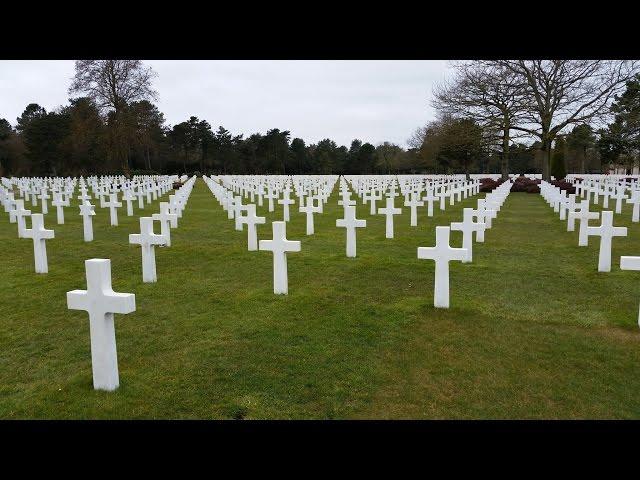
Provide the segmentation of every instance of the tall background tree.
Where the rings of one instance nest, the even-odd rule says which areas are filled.
[[[109,143],[109,152],[119,163],[124,171],[129,171],[132,147],[131,142],[131,123],[127,121],[126,115],[133,102],[145,100],[157,100],[157,93],[152,87],[152,81],[156,74],[150,67],[145,67],[141,60],[80,60],[75,62],[75,74],[68,92],[72,95],[84,95],[92,99],[100,110],[108,115]]]
[[[437,85],[434,89],[433,106],[442,114],[471,120],[468,126],[473,129],[481,128],[487,146],[497,145],[501,159],[501,175],[506,179],[509,172],[509,159],[510,147],[513,140],[512,128],[523,121],[525,89],[523,83],[513,71],[498,63],[471,61],[453,62],[453,77]]]

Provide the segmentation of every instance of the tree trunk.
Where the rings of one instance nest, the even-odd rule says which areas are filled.
[[[509,172],[509,153],[510,145],[509,147],[510,136],[509,138],[510,129],[506,126],[503,131],[502,153],[501,164],[501,175],[503,180],[507,180]]]
[[[545,181],[550,181],[550,169],[551,147],[551,142],[549,138],[545,136],[542,141],[540,148],[542,155],[542,176]]]

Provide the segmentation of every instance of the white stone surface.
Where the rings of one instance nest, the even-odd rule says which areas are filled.
[[[288,240],[286,237],[286,221],[272,221],[273,240],[259,240],[259,250],[266,251],[271,251],[273,254],[273,280],[274,294],[288,294],[288,281],[287,254],[290,252],[299,252],[301,249],[301,242]]]
[[[465,248],[454,248],[449,245],[450,231],[450,227],[446,226],[438,226],[436,229],[436,245],[433,247],[418,247],[417,254],[418,259],[427,259],[435,261],[434,303],[434,307],[439,308],[449,308],[449,262],[454,260],[461,261],[465,260],[468,254]]]
[[[87,290],[75,290],[67,292],[67,305],[70,310],[86,310],[89,315],[92,368],[94,389],[99,390],[113,391],[119,387],[119,378],[114,319],[114,313],[127,314],[136,311],[135,294],[113,292],[111,277],[111,264],[109,259],[91,259],[85,261]]]

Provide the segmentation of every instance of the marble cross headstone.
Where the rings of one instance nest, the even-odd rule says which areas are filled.
[[[301,249],[301,242],[288,240],[286,237],[286,221],[272,221],[273,240],[259,240],[259,250],[273,252],[273,285],[275,294],[288,294],[287,252],[299,252]]]
[[[616,236],[627,236],[627,227],[613,227],[613,211],[601,211],[601,225],[597,227],[592,226],[587,227],[587,235],[600,236],[600,244],[598,270],[600,272],[611,272],[611,258],[612,238]]]
[[[166,202],[160,202],[160,213],[156,214],[152,214],[153,220],[160,222],[161,230],[161,235],[165,237],[166,242],[166,246],[171,246],[171,228],[177,228],[177,214],[173,214],[169,212],[169,204]]]
[[[419,199],[419,195],[412,191],[410,199],[405,201],[404,206],[410,207],[410,226],[417,226],[417,207],[425,205]]]
[[[117,193],[110,193],[109,196],[109,201],[104,203],[104,207],[108,207],[110,211],[110,222],[111,226],[118,226],[118,220],[117,209],[122,206],[122,203],[118,201],[117,197]]]
[[[32,228],[24,230],[24,238],[30,238],[33,240],[34,248],[35,272],[38,273],[48,273],[48,263],[46,247],[46,240],[54,238],[54,230],[49,230],[44,228],[44,219],[43,214],[31,214]]]
[[[148,283],[152,283],[157,282],[156,264],[155,257],[155,245],[166,245],[166,240],[164,236],[153,233],[153,221],[152,217],[140,217],[140,234],[129,234],[129,243],[141,245],[142,255],[142,260],[143,282]]]
[[[15,206],[14,215],[16,216],[18,229],[18,238],[24,238],[24,234],[26,227],[26,217],[31,215],[31,211],[24,208],[24,199],[15,200]]]
[[[623,270],[631,270],[640,271],[640,256],[620,256],[620,268]],[[639,328],[640,326],[640,312],[639,310],[638,323]]]
[[[378,214],[384,214],[386,217],[385,231],[385,235],[387,239],[394,239],[394,227],[393,216],[402,212],[401,208],[394,208],[394,197],[392,196],[386,198],[386,207],[378,209]]]
[[[463,248],[454,248],[449,246],[450,231],[450,227],[446,226],[438,226],[436,229],[436,245],[433,247],[418,247],[417,254],[418,259],[429,259],[435,261],[434,305],[437,308],[449,308],[449,262],[453,260],[464,261],[467,257],[467,251]]]
[[[242,217],[242,222],[247,224],[248,246],[248,251],[254,251],[258,250],[257,229],[256,224],[264,224],[267,218],[263,217],[256,216],[256,205],[250,203],[245,206],[245,208],[247,215]]]
[[[346,228],[346,257],[356,257],[356,228],[366,227],[366,220],[360,219],[356,219],[356,206],[346,206],[344,209],[344,219],[336,219],[336,226]]]
[[[468,253],[466,258],[461,262],[465,263],[472,262],[473,232],[477,232],[485,229],[485,224],[481,222],[473,222],[474,213],[474,209],[470,208],[463,208],[463,222],[455,222],[451,223],[451,230],[463,231],[463,248],[467,250]]]
[[[109,259],[91,259],[85,261],[87,290],[75,290],[67,292],[67,305],[70,310],[86,310],[89,315],[92,368],[94,389],[99,390],[113,391],[119,387],[119,378],[114,319],[114,313],[127,314],[136,311],[135,294],[113,292],[111,278],[111,264]]]
[[[91,217],[95,215],[94,206],[87,199],[80,206],[80,214],[83,218],[83,225],[84,241],[89,242],[93,241],[93,232],[92,219]]]

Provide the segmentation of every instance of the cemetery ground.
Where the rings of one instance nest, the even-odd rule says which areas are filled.
[[[640,335],[637,324],[640,295],[640,272],[620,271],[619,256],[640,254],[640,224],[632,224],[629,204],[615,218],[615,225],[629,227],[629,236],[613,240],[612,273],[598,273],[598,238],[590,237],[588,247],[577,247],[577,237],[538,194],[511,193],[482,243],[474,243],[473,264],[451,263],[451,309],[433,308],[434,261],[417,260],[416,247],[434,245],[436,226],[462,220],[462,208],[474,206],[483,193],[440,211],[436,203],[432,219],[420,208],[418,227],[409,227],[409,208],[395,218],[395,239],[385,239],[385,216],[369,216],[369,207],[358,200],[357,217],[367,220],[367,227],[357,230],[357,258],[345,258],[345,231],[334,224],[342,215],[337,186],[323,213],[315,215],[315,236],[305,236],[305,216],[293,205],[286,237],[302,241],[302,252],[288,255],[289,296],[273,295],[271,252],[247,252],[246,231],[238,232],[201,178],[197,181],[169,248],[156,248],[158,283],[142,283],[140,248],[128,243],[128,233],[138,233],[138,217],[158,212],[158,201],[127,218],[124,208],[119,211],[120,227],[109,227],[109,210],[96,207],[93,242],[84,244],[77,198],[65,211],[65,225],[56,225],[55,207],[45,217],[45,227],[55,229],[55,239],[48,241],[49,273],[41,276],[33,272],[33,241],[17,238],[17,228],[1,211],[0,302],[0,418],[110,419],[119,418],[177,419],[478,418],[640,418]],[[137,311],[115,317],[121,388],[111,393],[93,390],[88,314],[66,309],[66,291],[86,288],[84,260],[91,258],[111,258],[114,291],[136,294]],[[265,203],[257,212],[271,220],[282,220],[282,205],[269,214]],[[271,239],[271,225],[258,225],[259,239]],[[451,232],[451,246],[461,246],[461,232]],[[41,212],[28,201],[25,208]]]

